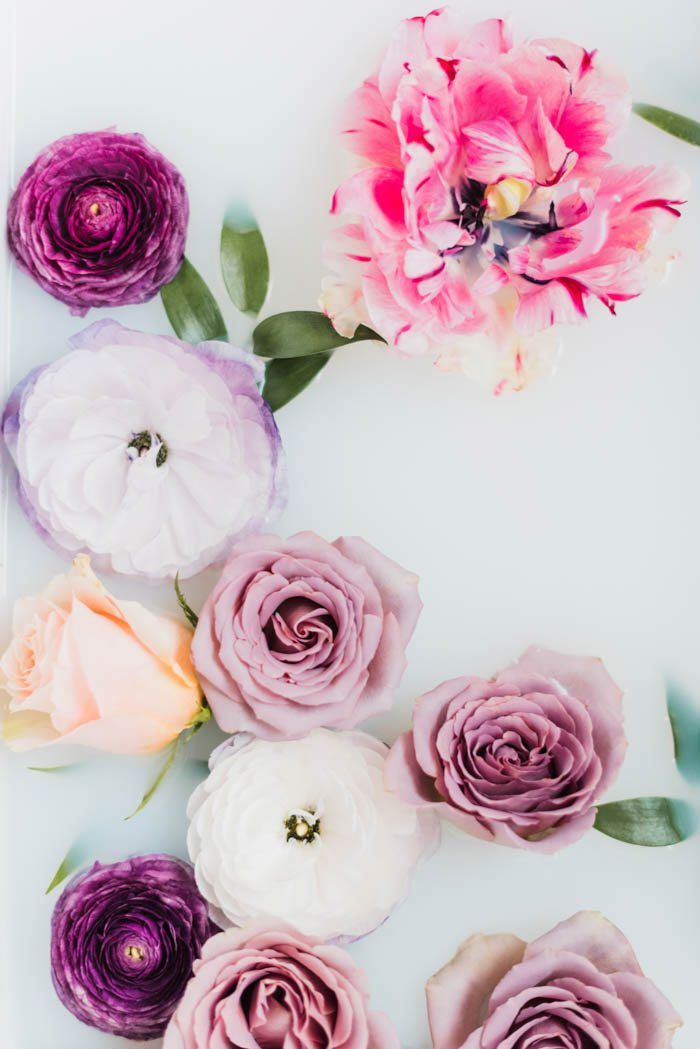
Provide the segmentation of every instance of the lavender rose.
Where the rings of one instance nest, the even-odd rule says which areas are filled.
[[[348,728],[388,707],[405,667],[405,648],[413,632],[421,608],[416,578],[360,538],[341,537],[331,544],[309,531],[284,539],[274,536],[248,537],[237,544],[200,616],[192,651],[196,669],[219,726],[230,733],[246,730],[266,739],[296,739],[318,726]]]
[[[46,291],[69,306],[73,314],[84,315],[90,307],[108,307],[145,302],[174,277],[182,263],[189,211],[184,181],[177,169],[139,134],[121,134],[110,130],[66,136],[46,147],[23,174],[9,204],[7,222],[9,246],[19,266]]]
[[[168,855],[146,855],[105,866],[98,863],[72,880],[61,895],[52,916],[51,967],[54,986],[62,1004],[82,1022],[106,1032],[136,1040],[160,1038],[183,993],[204,942],[218,930],[209,918],[207,907],[197,890],[191,866]]]
[[[416,701],[412,731],[403,734],[393,747],[386,763],[386,784],[412,804],[433,806],[442,815],[475,836],[507,845],[550,853],[580,838],[593,824],[596,813],[594,802],[616,778],[626,749],[622,720],[622,694],[599,659],[572,657],[533,647],[513,666],[488,681],[470,676],[447,681]]]
[[[163,1049],[238,1049],[243,1046],[276,1049],[307,1047],[317,1049],[399,1049],[398,1038],[386,1017],[368,1010],[369,990],[365,974],[355,966],[348,954],[338,947],[324,945],[290,927],[262,921],[251,924],[242,929],[231,929],[212,938],[204,947],[201,960],[195,963],[195,973],[167,1030]]]
[[[642,972],[626,937],[600,913],[581,911],[529,945],[511,934],[472,935],[460,948],[453,960],[429,980],[426,989],[430,1025],[434,1049],[580,1049],[669,1049],[675,1029],[682,1021],[668,1000]]]

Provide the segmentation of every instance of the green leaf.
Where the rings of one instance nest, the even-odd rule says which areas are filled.
[[[72,763],[70,764],[44,767],[34,766],[27,766],[28,770],[48,773],[63,772],[78,767],[78,763]]]
[[[253,350],[255,354],[268,358],[297,358],[326,352],[339,347],[362,341],[372,340],[384,342],[379,334],[361,324],[351,338],[345,338],[337,333],[328,317],[321,312],[307,311],[291,311],[270,316],[257,325],[253,333]]]
[[[269,286],[269,261],[263,237],[254,220],[250,218],[242,218],[229,212],[225,218],[221,233],[220,250],[221,269],[226,288],[233,303],[242,312],[255,317],[260,312],[266,299]]]
[[[45,895],[49,895],[55,888],[75,871],[83,863],[83,856],[82,852],[77,845],[73,845],[59,865],[48,887],[45,891]]]
[[[268,403],[273,412],[277,411],[300,393],[330,360],[333,351],[324,351],[310,356],[291,359],[279,359],[270,361],[266,367],[262,396]]]
[[[227,339],[227,332],[223,318],[213,295],[200,275],[187,258],[184,258],[181,268],[171,282],[161,288],[160,293],[168,318],[175,332],[179,338],[194,345],[207,340]]]
[[[155,794],[169,771],[173,765],[178,754],[182,739],[181,735],[173,740],[168,746],[165,752],[166,757],[153,782],[143,796],[137,808],[128,816],[124,818],[128,820],[132,818],[142,811]]]
[[[700,123],[693,119],[663,108],[647,104],[637,103],[631,108],[644,119],[668,133],[696,146],[700,146]]]
[[[203,697],[201,709],[188,724],[189,732],[182,741],[184,744],[188,743],[204,724],[211,720],[212,716],[212,712],[207,700]]]
[[[176,573],[174,582],[174,586],[178,602],[185,616],[192,627],[196,629],[198,622],[198,616],[189,605],[180,588],[179,581],[179,573]]]
[[[685,801],[654,796],[635,798],[599,805],[594,827],[608,836],[636,845],[654,847],[676,844],[684,840],[694,832],[697,822],[694,810]]]
[[[667,707],[673,735],[675,760],[680,773],[688,782],[700,782],[700,711],[686,694],[674,682],[667,682]]]

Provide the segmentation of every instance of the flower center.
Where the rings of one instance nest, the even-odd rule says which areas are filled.
[[[90,205],[89,209],[92,215],[96,217],[100,215],[101,211],[99,204],[95,202]]]
[[[310,843],[314,841],[317,835],[320,835],[320,819],[315,819],[315,811],[310,811],[301,810],[292,814],[283,822],[287,832],[286,837],[287,842],[294,840],[300,842]]]
[[[144,960],[145,954],[142,948],[136,945],[130,945],[126,947],[124,952],[126,957],[131,961],[140,962]]]
[[[156,466],[161,467],[167,459],[168,455],[168,448],[159,434],[152,435],[149,431],[144,430],[136,434],[126,447],[134,450],[134,454],[129,453],[130,459],[140,458],[146,455],[150,450],[153,444],[154,435],[157,442]]]

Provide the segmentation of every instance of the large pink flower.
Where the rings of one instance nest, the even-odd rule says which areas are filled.
[[[219,726],[227,732],[249,731],[265,739],[296,739],[318,726],[350,728],[367,718],[388,708],[406,665],[405,650],[422,607],[417,588],[418,579],[359,537],[342,537],[330,543],[310,531],[284,539],[272,535],[251,537],[237,543],[201,613],[192,648],[196,670]]]
[[[623,934],[599,912],[582,911],[529,944],[510,934],[474,935],[464,942],[451,962],[429,980],[426,989],[430,1025],[434,1049],[610,1049],[670,1049],[674,1031],[682,1022],[671,1003],[642,972],[633,951]]]
[[[211,938],[204,946],[201,959],[195,963],[193,976],[166,1032],[164,1049],[354,1049],[398,1049],[398,1039],[387,1017],[369,1010],[369,988],[365,974],[354,965],[348,953],[335,946],[325,945],[288,926],[260,920],[241,929],[230,929]]]
[[[327,245],[327,263],[335,275],[325,280],[321,304],[341,334],[350,336],[360,322],[374,327],[397,353],[409,356],[433,350],[444,367],[467,355],[467,371],[479,371],[500,391],[505,384],[518,389],[542,369],[542,348],[531,335],[552,325],[585,316],[585,300],[593,294],[609,306],[640,293],[645,283],[651,233],[674,215],[686,189],[684,175],[674,170],[608,168],[607,140],[624,124],[630,106],[624,78],[593,53],[564,40],[537,40],[514,48],[506,24],[493,18],[465,32],[445,9],[400,24],[379,70],[350,99],[345,117],[345,138],[351,149],[371,163],[344,181],[335,194],[332,212],[355,217],[335,231]],[[478,333],[489,336],[494,366],[485,368]]]
[[[596,813],[595,801],[617,777],[627,747],[622,722],[622,694],[599,659],[567,656],[532,647],[511,667],[488,681],[469,676],[447,681],[416,701],[412,731],[403,734],[392,748],[386,763],[385,780],[406,802],[428,807],[478,838],[549,854],[579,838],[593,825]]]

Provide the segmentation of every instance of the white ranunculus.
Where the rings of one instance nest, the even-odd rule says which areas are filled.
[[[95,323],[70,341],[74,350],[27,377],[10,398],[3,422],[4,437],[19,471],[19,497],[33,524],[54,547],[73,556],[78,551],[90,552],[99,569],[164,578],[179,572],[185,578],[223,557],[234,538],[264,525],[280,503],[281,442],[269,409],[258,393],[259,362],[248,353],[208,341],[195,348],[176,339],[131,331],[111,320]]]
[[[212,755],[210,776],[195,789],[188,806],[188,846],[200,890],[210,903],[213,919],[225,926],[238,925],[258,915],[268,915],[292,924],[304,933],[328,940],[359,937],[378,926],[408,891],[410,876],[417,861],[435,846],[439,832],[435,816],[406,804],[384,788],[385,745],[365,733],[317,729],[301,740],[272,742],[241,735]]]

